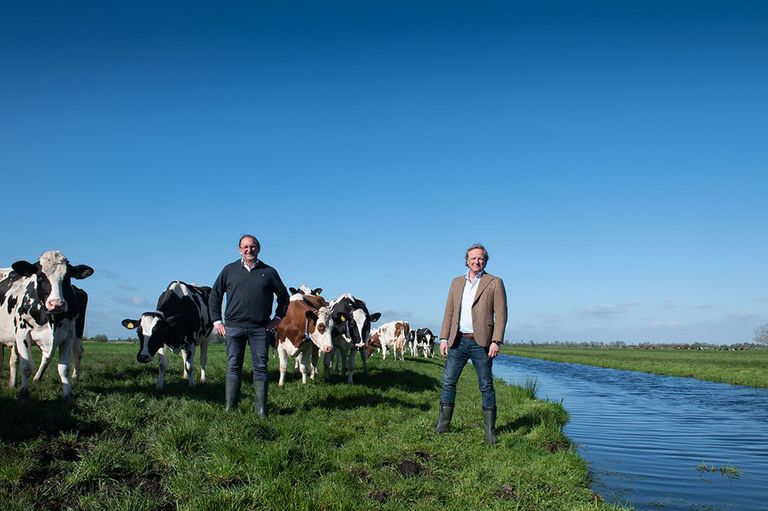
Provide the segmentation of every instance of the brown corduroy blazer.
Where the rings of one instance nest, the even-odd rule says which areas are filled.
[[[507,305],[505,288],[502,279],[485,272],[481,277],[472,307],[472,319],[475,341],[483,347],[489,347],[492,341],[503,342],[507,319]],[[447,339],[450,348],[457,339],[459,332],[459,320],[463,290],[466,279],[464,274],[452,280],[450,287],[440,334],[440,339]]]

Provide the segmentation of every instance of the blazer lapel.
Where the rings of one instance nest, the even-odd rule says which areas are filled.
[[[488,287],[492,279],[492,277],[486,273],[480,280],[480,282],[474,298],[473,305],[478,302],[479,299],[484,290]]]

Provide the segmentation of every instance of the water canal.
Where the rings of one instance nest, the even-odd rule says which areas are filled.
[[[579,453],[590,465],[594,490],[610,503],[634,506],[635,510],[698,511],[768,511],[768,390],[635,372],[501,355],[494,361],[494,375],[512,384],[522,386],[535,379],[537,398],[563,403],[571,418],[564,432],[577,446]],[[728,466],[727,473],[711,470]]]

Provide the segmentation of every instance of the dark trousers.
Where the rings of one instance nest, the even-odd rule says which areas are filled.
[[[456,385],[467,362],[471,360],[478,377],[479,388],[482,395],[482,408],[496,408],[496,400],[492,372],[493,359],[488,357],[488,349],[477,344],[474,340],[462,336],[449,350],[444,370],[441,402],[450,404],[455,403]]]
[[[226,326],[226,340],[228,363],[226,378],[240,380],[241,378],[246,344],[250,347],[253,371],[253,381],[268,381],[268,337],[266,328],[260,326],[244,328]]]

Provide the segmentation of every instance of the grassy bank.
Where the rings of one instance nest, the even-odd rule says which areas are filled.
[[[443,362],[408,359],[404,362],[372,360],[370,375],[350,387],[335,376],[330,384],[315,381],[303,387],[295,374],[282,391],[270,386],[269,401],[271,416],[262,422],[252,414],[252,388],[244,384],[243,401],[237,411],[227,414],[223,408],[224,348],[212,345],[209,363],[209,382],[190,391],[181,379],[179,357],[174,357],[164,393],[153,391],[157,365],[143,366],[135,362],[135,345],[87,344],[81,379],[75,385],[76,401],[65,410],[54,370],[32,389],[32,401],[17,404],[14,390],[0,389],[0,500],[8,510],[84,509],[103,510],[224,510],[412,509],[613,510],[589,490],[588,470],[561,432],[568,416],[559,404],[537,401],[525,389],[497,384],[499,444],[485,446],[475,372],[468,366],[460,383],[452,433],[434,434]],[[271,378],[276,381],[276,359],[271,358]]]
[[[768,349],[744,350],[746,351],[653,349],[618,348],[614,349],[553,346],[512,345],[503,347],[504,354],[612,368],[639,371],[657,374],[698,378],[704,380],[726,383],[759,387],[768,387]]]

